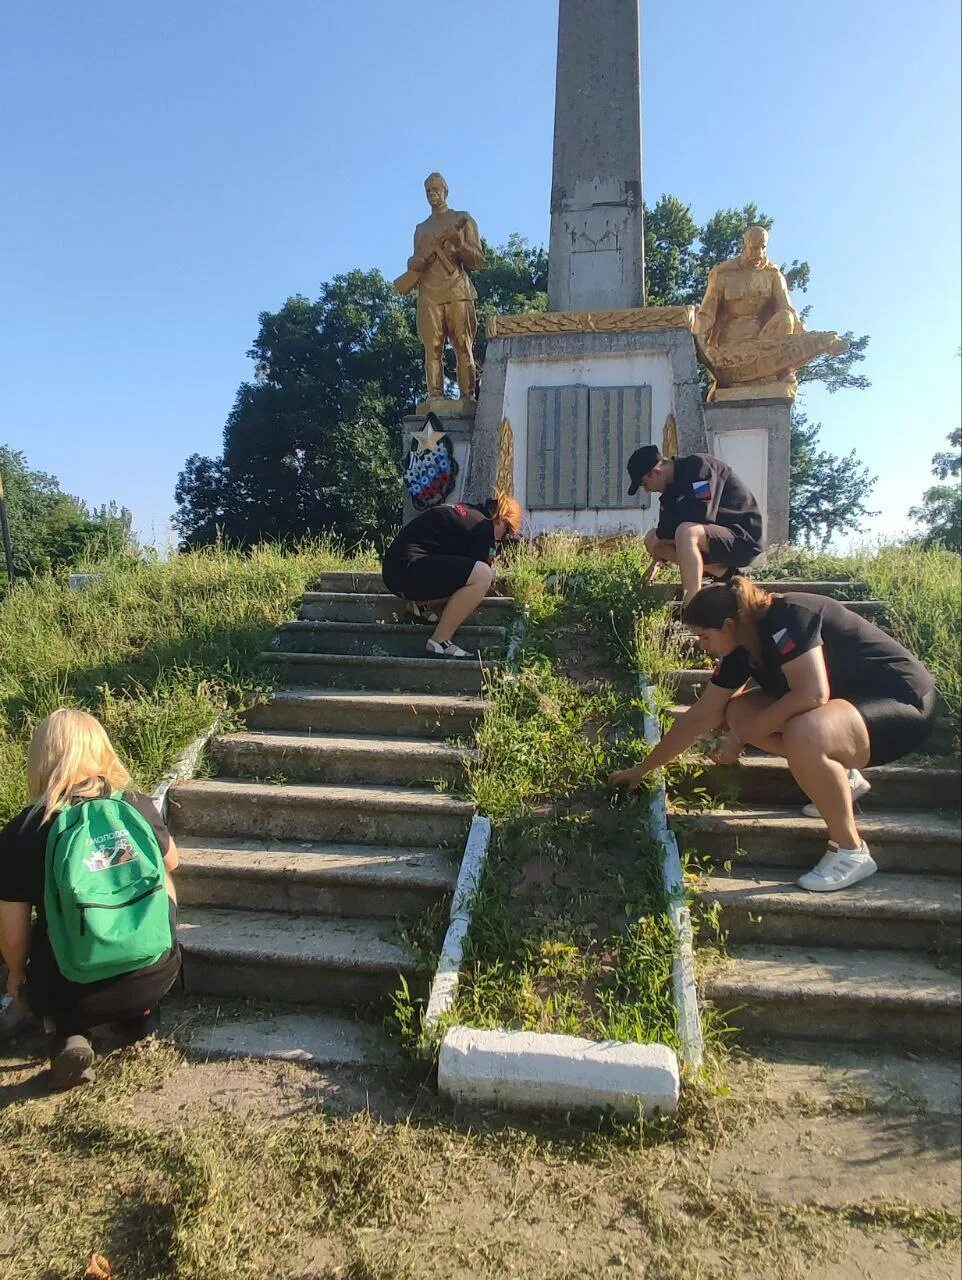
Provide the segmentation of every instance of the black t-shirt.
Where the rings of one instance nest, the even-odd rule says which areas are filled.
[[[60,999],[54,1003],[61,1005],[69,1004],[68,993],[73,991],[80,998],[95,996],[106,987],[120,995],[121,984],[129,984],[130,975],[87,984],[70,984],[59,974],[49,941],[44,902],[44,891],[47,838],[53,819],[43,824],[33,819],[24,826],[30,808],[25,808],[0,830],[0,901],[29,903],[35,908],[36,916],[31,933],[29,959],[30,973],[43,973],[45,981],[56,982]],[[151,799],[139,792],[128,790],[121,796],[146,818],[157,837],[162,853],[166,854],[170,847],[171,837]],[[150,990],[152,977],[154,986],[166,988],[176,975],[177,947],[155,964],[135,975],[140,988]]]
[[[385,554],[385,561],[409,563],[425,556],[438,555],[456,556],[491,563],[497,551],[493,520],[477,507],[460,503],[441,505],[430,509],[413,518],[400,532]]]
[[[728,465],[713,456],[704,453],[673,458],[675,469],[673,481],[661,495],[657,537],[672,539],[680,523],[715,524],[731,529],[761,550],[762,518],[754,495]]]
[[[740,689],[750,677],[768,694],[779,699],[790,690],[782,667],[815,648],[822,647],[831,696],[837,698],[890,697],[920,705],[922,697],[934,688],[934,680],[924,666],[887,633],[832,598],[812,594],[792,592],[773,596],[771,607],[758,624],[761,653],[761,665],[755,666],[746,648],[740,647],[717,663],[711,683],[726,689]]]

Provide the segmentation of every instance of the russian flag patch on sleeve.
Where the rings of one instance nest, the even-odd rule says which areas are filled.
[[[789,634],[786,628],[783,628],[773,634],[773,640],[780,654],[786,656],[794,651],[796,647],[795,642]]]
[[[710,486],[710,482],[706,480],[695,480],[692,485],[694,496],[700,500],[706,502],[710,500],[711,493]]]

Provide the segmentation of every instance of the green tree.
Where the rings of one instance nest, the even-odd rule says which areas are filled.
[[[868,509],[866,503],[877,481],[853,451],[842,458],[819,448],[820,424],[809,424],[804,413],[797,411],[793,416],[790,465],[789,536],[791,542],[809,546],[823,544],[838,534],[859,531],[864,519],[878,513]]]
[[[401,516],[402,418],[424,394],[422,348],[416,334],[414,297],[400,297],[378,271],[351,271],[322,286],[317,302],[292,296],[277,313],[262,312],[259,331],[249,355],[255,362],[254,381],[242,383],[225,428],[222,457],[191,456],[177,480],[175,524],[186,546],[201,546],[222,538],[242,546],[266,539],[296,539],[310,533],[335,530],[349,541],[382,537]],[[485,350],[484,321],[492,313],[545,307],[547,259],[544,249],[533,249],[522,237],[512,236],[504,247],[486,246],[486,265],[473,276],[478,293],[480,358]]]
[[[912,507],[909,512],[909,517],[922,526],[921,537],[924,546],[942,546],[957,553],[962,552],[962,488],[957,479],[955,483],[934,485],[923,492],[921,505]],[[933,474],[941,481],[959,477],[962,472],[962,429],[957,428],[947,436],[950,450],[937,452],[932,459]]]
[[[24,453],[0,445],[0,469],[9,520],[15,572],[22,575],[75,565],[82,560],[130,548],[133,544],[130,512],[112,503],[91,514],[81,500],[63,492],[56,477],[30,468]]]

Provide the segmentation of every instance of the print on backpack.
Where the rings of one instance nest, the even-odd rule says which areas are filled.
[[[49,830],[46,849],[45,905],[50,943],[60,970],[69,981],[88,984],[153,965],[174,945],[163,857],[156,835],[143,815],[117,791],[109,797],[89,800],[63,809]]]

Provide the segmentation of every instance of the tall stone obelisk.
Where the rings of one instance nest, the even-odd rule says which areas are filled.
[[[548,304],[550,311],[582,311],[640,307],[645,305],[640,88],[640,39],[639,0],[560,0],[550,217]]]

